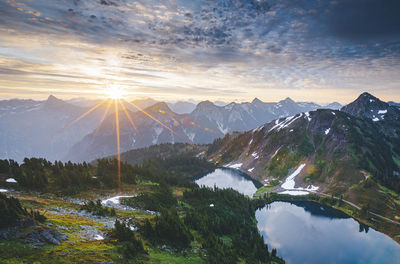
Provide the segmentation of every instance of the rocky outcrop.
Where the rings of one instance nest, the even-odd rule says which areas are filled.
[[[36,226],[31,232],[20,235],[20,239],[24,240],[23,241],[36,246],[42,246],[46,244],[58,245],[63,241],[67,240],[67,236],[54,229],[44,226]]]

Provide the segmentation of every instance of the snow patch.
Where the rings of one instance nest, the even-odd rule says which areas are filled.
[[[199,153],[194,157],[198,158],[205,154],[205,151],[203,151]]]
[[[336,115],[336,113],[334,112],[330,112],[334,115]]]
[[[258,159],[259,157],[257,152],[253,152],[251,155],[255,158],[253,159]]]
[[[248,172],[252,172],[254,169],[254,167],[250,169],[248,169]]]
[[[306,191],[297,191],[285,190],[287,191],[279,192],[279,194],[287,194],[296,196],[297,195],[307,195],[310,193]]]
[[[310,116],[309,112],[305,112],[304,115],[305,113],[305,118],[309,121],[313,120],[311,119]]]
[[[379,118],[376,117],[371,120],[375,122],[379,121]]]
[[[224,133],[224,135],[228,133],[229,131],[226,127],[224,130],[223,125],[224,124],[221,124],[218,120],[217,123],[218,128],[223,135]]]
[[[210,204],[209,207],[214,207],[214,204]]]
[[[316,191],[320,188],[318,187],[313,185],[309,185],[306,189],[307,190],[312,191]]]
[[[104,240],[104,237],[100,235],[97,235],[93,238],[96,240]]]
[[[302,113],[300,113],[297,117],[295,116],[290,116],[285,119],[281,122],[278,120],[275,121],[275,126],[272,127],[269,131],[269,132],[275,129],[277,129],[277,131],[281,131],[280,130],[287,127],[291,124],[296,120],[301,117],[302,117]]]
[[[135,197],[131,195],[127,195],[125,196],[116,196],[106,199],[102,200],[101,203],[103,205],[108,205],[112,204],[119,205],[120,203],[120,199],[123,198],[128,198]]]
[[[17,183],[17,181],[13,178],[8,178],[7,180],[6,178],[6,182],[11,183]]]
[[[271,157],[271,160],[275,155],[276,157],[276,155],[281,148],[280,146]]]
[[[330,128],[329,128],[325,130],[325,135],[328,135],[330,131]]]
[[[238,169],[244,164],[242,163],[238,163],[236,164],[228,165],[229,168]]]
[[[386,114],[387,112],[387,110],[380,110],[379,109],[378,114]]]
[[[5,189],[0,189],[0,193],[11,192],[9,190]]]
[[[290,175],[289,175],[285,181],[281,186],[282,188],[287,189],[294,189],[295,183],[294,179],[302,170],[306,165],[307,164],[302,164]]]

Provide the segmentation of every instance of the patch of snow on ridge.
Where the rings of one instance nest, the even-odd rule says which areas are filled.
[[[276,157],[276,155],[281,148],[280,146],[271,157],[271,160],[275,155]]]
[[[386,114],[387,112],[387,110],[380,110],[379,109],[378,114]]]
[[[375,122],[379,121],[379,118],[376,118],[376,117],[371,120]]]
[[[217,124],[218,128],[223,135],[224,133],[224,135],[228,133],[230,131],[226,128],[224,129],[222,124],[218,121],[217,120]]]
[[[243,165],[242,163],[238,163],[236,164],[228,165],[229,168],[238,169]]]
[[[255,132],[261,131],[264,127],[264,125],[262,125],[254,129],[253,130],[252,132],[254,133]],[[278,121],[277,119],[276,122]]]
[[[332,111],[331,113],[334,115],[336,115],[336,113]]]
[[[301,171],[306,165],[307,164],[302,164],[290,175],[289,175],[285,181],[281,186],[282,188],[287,189],[294,189],[295,183],[294,179]]]
[[[253,159],[258,159],[259,157],[257,152],[253,152],[251,155],[255,158]]]
[[[329,128],[325,130],[325,135],[329,134],[330,130],[330,128]]]
[[[275,129],[277,129],[277,131],[281,131],[280,130],[287,127],[291,124],[296,120],[302,116],[302,113],[300,113],[297,117],[293,116],[290,116],[285,119],[281,122],[280,123],[278,118],[275,122],[275,126],[272,127],[269,131],[269,132]]]
[[[252,172],[254,169],[254,167],[250,169],[248,169],[248,172]]]
[[[10,192],[8,191],[10,190],[4,189],[0,189],[0,193]]]
[[[305,112],[304,115],[305,113],[305,119],[306,117],[308,121],[309,121],[313,120],[310,118],[310,116],[309,112]]]

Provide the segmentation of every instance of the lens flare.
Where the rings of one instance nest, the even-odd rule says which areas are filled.
[[[106,88],[105,93],[106,97],[116,100],[121,99],[123,98],[125,94],[123,89],[118,87],[111,87],[107,89]]]
[[[119,101],[117,100],[114,101],[115,111],[116,130],[117,146],[117,166],[118,184],[118,191],[120,194],[121,190],[121,163],[120,144],[120,139],[119,120],[118,105]]]

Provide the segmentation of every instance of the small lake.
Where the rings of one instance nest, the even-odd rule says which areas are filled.
[[[276,248],[279,256],[283,258],[287,263],[368,263],[400,263],[400,245],[386,235],[364,225],[360,225],[357,221],[338,210],[312,202],[299,202],[295,203],[283,202],[275,202],[256,211],[257,226],[270,250]],[[246,195],[251,196],[260,184],[251,180],[246,174],[234,169],[218,169],[196,180],[197,184],[211,187],[216,186],[220,188],[232,188]]]
[[[259,187],[261,187],[261,184],[257,182],[252,180],[249,176],[235,169],[225,168],[219,168],[208,174],[194,181],[200,186],[212,187],[216,186],[219,188],[231,188],[237,191],[250,197],[254,194]]]

